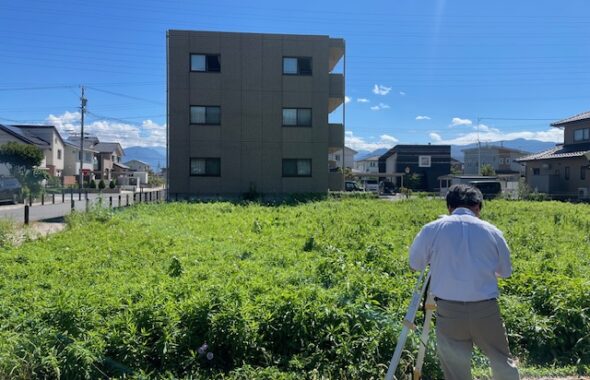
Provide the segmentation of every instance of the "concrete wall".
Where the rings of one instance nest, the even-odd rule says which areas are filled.
[[[204,32],[168,31],[168,109],[169,192],[191,195],[235,195],[245,193],[253,186],[260,193],[324,192],[328,190],[328,154],[329,138],[328,119],[330,39],[326,36],[306,36]],[[190,105],[207,106],[221,106],[221,125],[190,125]],[[190,176],[189,163],[191,158],[220,158],[221,172],[220,177],[202,177]],[[287,158],[312,159],[312,176],[307,178],[282,178],[282,160]],[[282,127],[282,108],[312,108],[312,127]],[[190,72],[190,53],[220,54],[221,72]],[[282,75],[282,61],[284,57],[312,57],[312,74],[308,76]]]

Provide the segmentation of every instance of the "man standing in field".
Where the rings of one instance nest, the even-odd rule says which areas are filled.
[[[430,289],[437,302],[436,334],[438,355],[446,379],[458,380],[471,379],[471,358],[474,343],[483,351],[490,361],[494,379],[519,379],[519,374],[515,364],[511,358],[505,328],[501,317],[497,300],[499,294],[497,277],[507,278],[512,272],[509,249],[501,231],[491,224],[478,218],[484,202],[482,194],[477,188],[467,185],[455,185],[450,188],[446,198],[449,214],[424,226],[415,239],[410,249],[410,266],[415,270],[422,270],[430,264],[431,278]]]

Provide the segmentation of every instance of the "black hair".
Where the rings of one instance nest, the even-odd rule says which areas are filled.
[[[447,207],[454,209],[460,207],[472,207],[478,205],[483,209],[483,196],[480,190],[473,186],[465,184],[458,184],[450,187],[450,188],[446,196]]]

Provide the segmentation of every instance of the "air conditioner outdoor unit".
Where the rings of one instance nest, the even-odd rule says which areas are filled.
[[[582,188],[578,188],[578,198],[581,199],[587,199],[588,197],[588,188],[584,187],[580,187]]]

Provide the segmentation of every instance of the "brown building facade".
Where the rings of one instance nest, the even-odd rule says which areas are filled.
[[[184,31],[170,30],[167,36],[168,59],[167,70],[168,98],[168,175],[169,193],[171,197],[186,198],[197,196],[236,196],[253,190],[261,194],[322,193],[330,189],[340,190],[343,185],[342,173],[328,171],[328,154],[344,147],[344,124],[329,124],[328,115],[344,103],[344,75],[332,72],[344,55],[345,50],[344,41],[323,36],[316,36]]]

